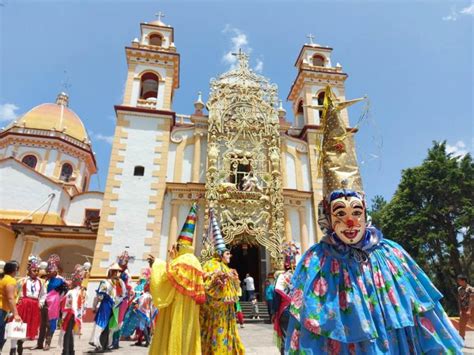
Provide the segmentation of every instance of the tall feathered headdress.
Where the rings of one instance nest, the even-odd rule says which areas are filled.
[[[36,256],[32,255],[31,254],[28,258],[27,270],[29,271],[34,268],[35,268],[39,269],[40,267],[41,260]]]
[[[60,261],[60,257],[56,254],[52,254],[48,259],[47,264],[48,262],[47,268],[47,272],[49,273],[54,272],[58,272],[59,268]]]

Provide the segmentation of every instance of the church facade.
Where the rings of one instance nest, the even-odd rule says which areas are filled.
[[[129,265],[132,275],[138,275],[149,253],[161,258],[167,258],[167,252],[176,240],[192,202],[198,201],[199,208],[195,243],[196,253],[206,259],[213,251],[207,236],[208,210],[212,206],[217,212],[226,243],[232,247],[233,264],[243,279],[248,271],[261,282],[268,273],[281,265],[281,243],[292,240],[304,251],[322,237],[317,225],[319,203],[322,197],[322,181],[318,173],[319,149],[321,137],[320,120],[324,89],[329,85],[338,99],[345,100],[345,81],[347,77],[339,64],[332,65],[331,48],[312,43],[303,45],[295,63],[297,74],[286,99],[292,103],[293,123],[289,122],[279,100],[277,87],[267,79],[253,72],[248,66],[248,55],[237,52],[238,66],[212,81],[208,103],[203,103],[200,93],[194,104],[194,112],[188,115],[177,114],[173,108],[173,100],[180,81],[180,56],[174,42],[174,28],[159,20],[140,24],[141,34],[126,50],[128,69],[123,102],[115,107],[117,119],[109,170],[94,255],[91,281],[104,277],[107,268],[122,250],[127,250],[133,259]],[[348,114],[344,109],[341,114],[350,132]]]

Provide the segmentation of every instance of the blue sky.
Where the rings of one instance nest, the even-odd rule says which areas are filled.
[[[397,187],[402,169],[420,164],[433,140],[447,140],[451,151],[461,154],[472,150],[473,134],[473,33],[474,6],[469,1],[403,2],[369,1],[276,1],[188,1],[145,1],[27,1],[0,0],[0,126],[4,126],[13,118],[44,102],[53,102],[65,79],[69,81],[70,106],[82,119],[91,135],[99,166],[99,178],[92,179],[92,189],[104,189],[111,147],[110,140],[114,130],[114,105],[120,103],[126,75],[124,49],[139,33],[139,22],[152,21],[157,11],[163,11],[166,16],[163,20],[175,28],[175,44],[181,56],[181,86],[175,95],[174,110],[179,113],[191,114],[197,91],[202,91],[205,100],[209,93],[209,79],[230,68],[225,56],[237,42],[251,53],[251,64],[278,85],[281,98],[285,100],[297,72],[293,65],[308,32],[314,34],[316,43],[333,47],[332,61],[341,63],[349,77],[346,82],[347,98],[356,98],[367,94],[370,99],[370,117],[362,126],[357,138],[357,146],[365,188],[369,199],[378,193],[389,199]],[[350,108],[351,123],[355,123],[361,113],[363,104]],[[285,103],[288,113],[291,105]]]

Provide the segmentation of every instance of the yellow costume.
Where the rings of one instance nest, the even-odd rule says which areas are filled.
[[[155,331],[149,351],[149,355],[188,355],[201,354],[201,343],[199,317],[199,304],[203,303],[205,299],[202,268],[198,260],[194,255],[192,247],[184,243],[178,238],[179,251],[176,257],[168,263],[158,259],[153,263],[150,284],[150,290],[154,304],[158,310]]]
[[[237,274],[218,258],[215,258],[205,263],[203,267],[205,278],[205,286],[207,298],[206,303],[201,306],[201,326],[202,354],[206,355],[211,354],[244,354],[245,352],[242,342],[238,333],[234,306],[241,293],[240,284]]]

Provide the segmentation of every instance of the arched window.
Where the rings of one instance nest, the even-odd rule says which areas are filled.
[[[155,46],[162,46],[163,38],[160,34],[151,34],[149,38],[149,44]]]
[[[64,163],[61,169],[60,180],[67,182],[69,181],[72,175],[73,171],[73,167],[68,163]]]
[[[304,112],[303,101],[301,100],[298,105],[295,119],[295,123],[296,127],[300,127],[304,126]]]
[[[313,63],[313,67],[314,66],[324,67],[325,61],[325,57],[324,57],[321,55],[314,55],[312,59]]]
[[[37,160],[36,156],[32,155],[27,155],[23,157],[22,162],[27,165],[33,169],[35,169],[35,168],[37,164]]]
[[[318,105],[322,105],[321,106],[324,104],[325,92],[323,91],[319,93],[317,97],[318,103]],[[319,117],[322,118],[323,110],[319,110]]]
[[[153,73],[149,72],[142,74],[141,80],[140,99],[144,99],[145,100],[151,98],[157,98],[158,94],[158,87],[159,79],[157,75]]]
[[[82,190],[84,192],[85,192],[87,188],[88,180],[87,176],[85,176],[83,181]]]
[[[134,169],[134,176],[144,176],[145,168],[142,166],[135,166]]]

